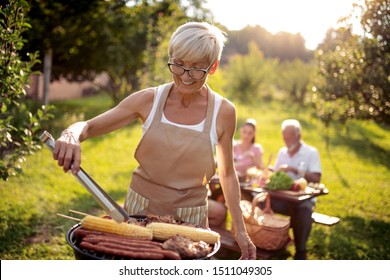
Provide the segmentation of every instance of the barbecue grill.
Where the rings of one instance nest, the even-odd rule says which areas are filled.
[[[80,170],[75,176],[78,180],[102,207],[110,218],[119,223],[125,222],[130,218],[126,211],[115,202],[81,167]],[[105,254],[84,249],[79,246],[80,241],[74,233],[82,225],[79,223],[70,228],[66,235],[66,239],[68,243],[74,250],[76,259],[87,259],[104,260],[119,259],[118,256]],[[40,137],[41,141],[52,151],[54,150],[55,140],[47,131],[44,131]],[[200,259],[209,259],[220,249],[220,240],[218,243],[214,244],[212,251],[205,257]],[[140,221],[144,220],[146,216],[137,216],[130,216],[130,217],[135,218]]]
[[[69,245],[73,248],[75,257],[78,260],[123,260],[124,258],[113,255],[106,254],[85,249],[80,247],[79,244],[80,240],[76,237],[75,233],[81,226],[80,222],[69,229],[66,235],[66,240]],[[219,242],[214,244],[211,252],[206,256],[196,260],[207,260],[217,253],[220,248],[220,240]],[[138,220],[142,218],[137,217]]]

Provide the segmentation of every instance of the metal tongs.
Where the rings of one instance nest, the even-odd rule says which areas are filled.
[[[129,219],[129,216],[124,209],[117,204],[89,175],[80,167],[79,172],[75,176],[78,180],[93,197],[111,218],[118,223],[125,222]],[[55,141],[53,137],[45,130],[40,137],[40,139],[52,152],[54,149]]]

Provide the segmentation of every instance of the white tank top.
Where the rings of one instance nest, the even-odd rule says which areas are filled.
[[[218,142],[218,138],[216,128],[216,121],[219,110],[222,103],[223,97],[218,94],[210,89],[211,93],[214,94],[215,98],[214,111],[212,123],[210,131],[210,137],[213,151],[213,153]],[[158,104],[165,85],[160,85],[155,93],[154,101],[153,102],[153,106],[150,112],[148,117],[142,126],[142,136],[145,134],[151,123],[156,111],[157,105]],[[205,119],[198,124],[192,125],[186,125],[175,123],[170,121],[166,118],[164,112],[162,115],[161,122],[172,125],[201,132],[204,128]]]

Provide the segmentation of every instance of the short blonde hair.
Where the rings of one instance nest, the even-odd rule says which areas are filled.
[[[169,45],[168,54],[170,59],[179,59],[185,61],[197,62],[204,59],[208,60],[210,64],[220,60],[226,38],[225,33],[215,26],[205,22],[189,22],[182,25],[172,34]]]

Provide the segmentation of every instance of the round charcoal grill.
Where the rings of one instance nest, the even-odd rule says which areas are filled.
[[[81,226],[80,222],[69,229],[66,235],[66,240],[69,245],[73,248],[76,260],[123,260],[124,258],[113,255],[105,254],[98,252],[93,251],[82,248],[79,245],[80,240],[74,234]],[[217,253],[220,248],[220,241],[213,245],[212,251],[208,255],[202,258],[196,260],[206,260],[210,259],[213,255]],[[142,218],[137,217],[138,220]]]

